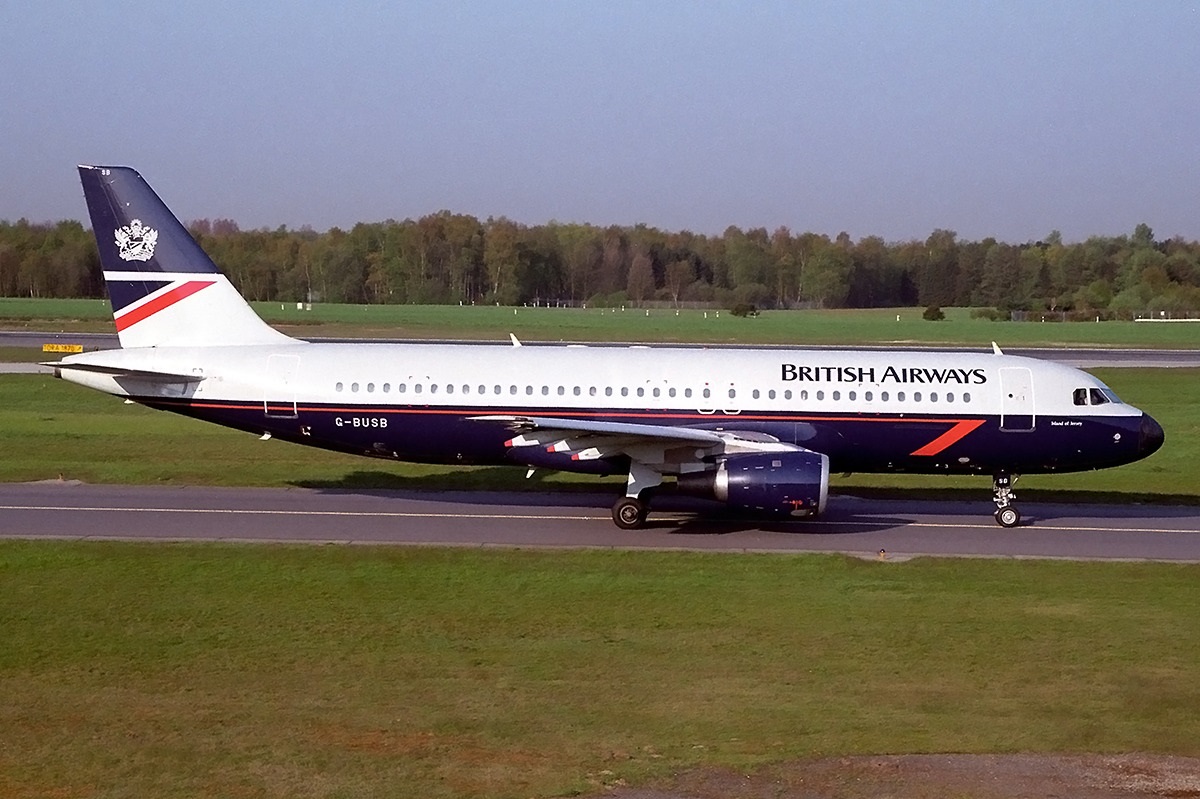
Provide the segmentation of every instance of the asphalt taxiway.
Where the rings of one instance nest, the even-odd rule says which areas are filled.
[[[990,502],[941,502],[833,497],[826,515],[809,522],[767,522],[723,514],[716,505],[664,497],[643,530],[625,531],[614,527],[609,514],[612,495],[567,493],[353,491],[305,489],[100,486],[53,481],[0,485],[0,537],[42,539],[325,543],[500,547],[651,549],[750,552],[837,552],[895,560],[922,555],[981,557],[1200,562],[1200,507],[1133,505],[1070,505],[1021,503],[1026,522],[1016,529],[1003,529],[992,522]]]

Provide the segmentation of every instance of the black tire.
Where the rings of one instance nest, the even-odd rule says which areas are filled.
[[[1015,507],[1009,506],[997,510],[995,514],[996,522],[1001,526],[1007,528],[1012,528],[1018,526],[1021,520],[1021,514]]]
[[[612,514],[614,522],[619,528],[629,530],[641,528],[645,521],[647,512],[646,504],[638,499],[630,497],[623,497],[614,504]]]

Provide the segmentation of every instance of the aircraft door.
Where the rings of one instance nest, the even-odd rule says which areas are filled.
[[[1002,396],[1001,403],[1001,431],[1026,432],[1034,429],[1035,421],[1032,375],[1028,368],[1018,367],[1004,367],[999,370]]]
[[[300,359],[297,355],[270,355],[268,361],[264,386],[264,413],[269,418],[297,418],[296,389],[296,381]]]

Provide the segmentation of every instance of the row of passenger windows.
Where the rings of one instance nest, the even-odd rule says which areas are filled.
[[[411,386],[412,394],[436,394],[440,391],[448,395],[458,393],[465,395],[472,394],[472,386],[466,383],[460,386],[416,383]],[[684,388],[680,393],[673,386],[665,389],[638,387],[632,390],[632,396],[640,397],[693,398],[693,388]],[[915,402],[927,401],[935,403],[942,399],[948,403],[956,402],[956,394],[952,392],[924,394],[912,391],[911,399]],[[586,387],[587,396],[631,396],[631,388],[596,387]],[[784,400],[793,400],[794,393],[790,388],[778,393],[774,388],[765,392],[755,389],[750,392],[751,398],[757,400],[765,397],[769,400],[775,400],[781,395]],[[515,396],[523,392],[527,396],[538,394],[537,387],[531,385],[519,386],[510,384],[507,388],[507,395]],[[363,386],[353,381],[349,386],[350,393],[358,393],[362,388],[367,393],[374,393],[377,388],[376,383],[368,382]],[[396,394],[409,394],[409,384],[401,383],[395,386]],[[505,394],[504,386],[497,384],[492,386],[490,394],[498,396]],[[877,398],[882,402],[890,402],[893,396],[889,391],[881,391]],[[831,390],[828,396],[834,401],[840,401],[843,397],[841,390]],[[826,390],[814,390],[813,396],[818,402],[826,399]],[[909,398],[905,391],[899,391],[894,394],[895,401],[904,402]],[[864,391],[861,398],[869,403],[875,400],[874,391]],[[572,396],[583,396],[585,389],[575,385],[569,391]],[[377,387],[382,393],[391,393],[393,385],[385,382]],[[808,401],[811,393],[807,389],[796,392],[801,401]],[[478,395],[489,395],[488,386],[480,384],[474,392]],[[558,396],[567,396],[568,387],[558,386],[552,391]],[[846,391],[848,401],[857,401],[860,395],[856,390]],[[544,385],[540,387],[540,396],[551,396],[552,387]],[[704,399],[712,399],[712,390],[706,387],[698,395]],[[739,393],[731,387],[727,392],[728,399],[736,399]],[[972,400],[969,392],[963,392],[960,396],[962,402],[968,403]],[[334,389],[338,392],[346,391],[344,382],[337,382]]]

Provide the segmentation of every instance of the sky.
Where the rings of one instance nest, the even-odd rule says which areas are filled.
[[[85,219],[76,163],[136,167],[181,219],[232,218],[243,228],[352,227],[354,223],[418,217],[444,209],[536,225],[550,221],[634,225],[720,235],[729,225],[906,241],[945,228],[968,240],[1036,241],[1057,229],[1067,241],[1128,233],[1144,221],[1160,240],[1177,235],[1200,241],[1200,2],[1027,2],[481,2],[73,2],[0,0],[0,220]]]

